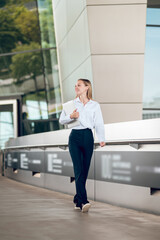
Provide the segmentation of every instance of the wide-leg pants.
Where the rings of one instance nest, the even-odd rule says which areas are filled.
[[[88,203],[87,197],[86,186],[86,182],[90,165],[91,160],[93,152],[94,142],[92,130],[87,128],[88,129],[82,129],[80,130],[76,129],[72,129],[72,130],[69,137],[69,151],[72,159],[74,171],[76,188],[76,194],[73,201],[78,205],[76,206],[80,206],[83,204]]]

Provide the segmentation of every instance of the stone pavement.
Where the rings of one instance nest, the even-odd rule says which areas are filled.
[[[145,213],[113,206],[108,204],[91,201],[92,206],[88,214],[73,209],[72,196],[56,192],[49,190],[28,185],[0,176],[0,239],[3,240],[83,240],[116,240],[114,239],[123,240],[160,240],[160,216]]]

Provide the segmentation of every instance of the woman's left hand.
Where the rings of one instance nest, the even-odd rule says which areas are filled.
[[[101,142],[99,143],[101,147],[105,146],[105,142]]]

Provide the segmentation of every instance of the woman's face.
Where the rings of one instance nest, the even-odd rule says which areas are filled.
[[[76,95],[81,96],[79,95],[86,94],[87,93],[88,87],[89,86],[84,86],[86,85],[82,82],[84,81],[78,80],[75,86],[75,89]]]

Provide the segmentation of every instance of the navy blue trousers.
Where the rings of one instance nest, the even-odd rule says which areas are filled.
[[[83,204],[88,203],[87,197],[86,186],[86,182],[90,165],[91,160],[93,152],[94,142],[92,130],[87,128],[87,129],[78,130],[72,129],[72,130],[69,137],[69,151],[72,159],[74,171],[76,188],[76,194],[73,201],[78,205],[76,206],[80,206]]]

